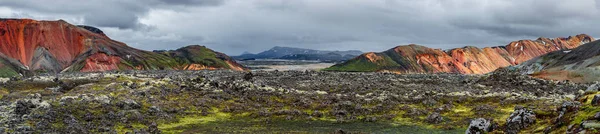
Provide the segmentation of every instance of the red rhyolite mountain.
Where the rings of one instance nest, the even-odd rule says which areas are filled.
[[[540,78],[556,80],[570,80],[570,81],[583,83],[587,82],[600,81],[600,39],[580,46],[571,50],[559,51],[552,52],[529,60],[514,67],[523,73],[531,75]]]
[[[37,72],[41,71],[50,72],[73,71],[92,72],[99,71],[134,69],[182,69],[189,64],[198,64],[196,63],[179,63],[174,58],[161,54],[137,49],[130,47],[123,43],[113,40],[108,37],[99,29],[89,26],[76,26],[68,23],[62,20],[56,21],[40,21],[28,19],[0,19],[0,75],[28,72]],[[243,70],[243,68],[237,64],[224,65],[214,66],[206,65],[207,67]],[[225,61],[228,63],[236,63],[233,61]],[[201,59],[205,57],[196,57]]]
[[[402,46],[398,46],[392,49],[379,53],[366,53],[346,62],[335,65],[324,70],[335,71],[376,71],[402,73],[452,73],[475,74],[481,74],[490,72],[502,67],[519,64],[538,56],[554,51],[571,49],[594,40],[592,37],[581,33],[580,35],[561,38],[550,39],[541,37],[536,40],[521,40],[512,42],[505,46],[479,48],[470,46],[443,51],[439,49],[434,49],[414,44]]]

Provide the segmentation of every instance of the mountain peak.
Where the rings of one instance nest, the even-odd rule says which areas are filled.
[[[254,54],[247,51],[244,51],[244,53],[243,51],[241,55],[247,55]]]
[[[85,29],[91,32],[99,34],[103,36],[107,37],[104,33],[103,31],[98,28],[92,26],[82,25],[77,25],[77,26]]]
[[[338,64],[326,69],[330,71],[388,71],[400,73],[453,73],[476,74],[488,73],[502,67],[519,64],[535,57],[554,51],[571,49],[593,40],[593,38],[584,34],[580,34],[569,38],[561,38],[549,39],[541,37],[537,41],[527,40],[520,40],[511,42],[505,46],[480,48],[469,46],[442,51],[441,49],[434,49],[419,45],[413,44],[397,46],[389,50],[379,53],[368,53],[344,63]]]
[[[225,55],[220,53],[216,54],[200,55],[222,64],[212,66],[211,62],[199,62],[179,63],[175,58],[168,55],[141,50],[130,47],[121,42],[110,39],[100,29],[90,26],[75,26],[63,20],[51,21],[40,21],[29,19],[0,19],[0,59],[2,63],[0,70],[13,70],[12,72],[26,73],[45,72],[53,73],[74,71],[79,72],[93,72],[113,70],[123,70],[136,69],[145,70],[168,69],[181,69],[181,65],[196,64],[193,69],[202,66],[209,68],[221,68],[243,70],[243,68],[230,59]],[[203,48],[203,46],[195,45],[188,48]],[[203,52],[218,53],[211,51],[197,51]],[[194,50],[205,50],[203,49],[191,49]],[[198,58],[196,57],[186,57],[189,58]]]

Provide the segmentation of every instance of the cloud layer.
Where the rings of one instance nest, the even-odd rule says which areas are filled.
[[[600,29],[595,25],[600,24],[599,0],[424,0],[251,0],[88,0],[84,2],[77,2],[69,0],[58,0],[41,2],[37,0],[20,0],[16,1],[0,1],[0,17],[15,18],[28,18],[52,20],[62,19],[74,24],[82,24],[100,27],[112,38],[122,41],[134,47],[150,50],[159,49],[173,49],[192,44],[200,44],[235,56],[243,51],[258,52],[276,46],[287,46],[328,50],[343,50],[356,49],[366,51],[381,51],[399,45],[414,43],[436,48],[451,48],[469,45],[482,47],[504,45],[513,40],[524,39],[534,39],[541,36],[554,37],[586,33],[597,37],[600,33]]]

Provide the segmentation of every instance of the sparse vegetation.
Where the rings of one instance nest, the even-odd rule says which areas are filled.
[[[559,114],[555,111],[569,95],[585,89],[584,85],[568,83],[555,83],[523,76],[512,76],[508,74],[473,75],[446,74],[426,75],[400,75],[381,73],[360,73],[296,71],[276,72],[254,71],[252,79],[243,79],[248,73],[228,71],[125,71],[127,72],[61,74],[57,82],[52,76],[41,76],[5,82],[1,87],[8,91],[1,100],[0,113],[10,113],[0,119],[0,124],[16,119],[21,119],[15,126],[6,128],[4,132],[52,132],[63,133],[68,132],[101,133],[109,132],[122,133],[128,132],[171,133],[252,133],[269,131],[283,133],[332,133],[339,129],[349,132],[377,132],[386,133],[395,132],[432,133],[464,133],[471,120],[477,118],[491,119],[502,127],[515,107],[522,106],[533,110],[537,117],[536,123],[520,131],[530,133],[545,132]],[[576,124],[594,115],[597,110],[584,104],[580,114],[567,113],[575,119],[568,124]],[[567,124],[551,129],[556,132],[565,131]],[[532,87],[542,88],[542,90],[528,90]],[[28,108],[20,108],[21,103],[28,105]],[[31,116],[25,120],[20,114]],[[547,90],[557,94],[544,94]],[[17,129],[26,126],[32,129]]]

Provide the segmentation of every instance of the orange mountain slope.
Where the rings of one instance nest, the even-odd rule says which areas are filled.
[[[539,38],[536,40],[521,40],[512,42],[505,46],[480,48],[469,46],[445,51],[438,49],[434,49],[414,44],[402,46],[398,46],[392,49],[379,53],[366,53],[351,60],[333,66],[324,70],[333,71],[374,71],[404,73],[452,73],[475,74],[481,74],[490,72],[502,67],[519,64],[535,57],[551,52],[561,50],[571,49],[594,40],[591,36],[581,34],[576,36],[572,36],[565,38],[557,38],[553,39],[545,38]]]
[[[532,75],[532,76],[541,78],[557,80],[570,80],[576,82],[585,82],[600,81],[600,39],[580,46],[571,50],[559,51],[552,52],[535,58],[514,67],[523,73]]]
[[[178,69],[185,64],[193,64],[191,63],[180,63],[174,58],[161,54],[137,49],[130,47],[123,43],[111,39],[107,36],[99,29],[89,26],[76,26],[68,23],[62,20],[54,21],[40,21],[28,19],[0,19],[0,54],[5,55],[4,59],[18,61],[15,63],[11,62],[11,70],[15,71],[15,68],[24,68],[20,71],[45,72],[80,71],[87,72],[134,69]],[[244,68],[240,66],[214,66],[214,68]],[[0,66],[0,71],[10,69],[1,69],[9,64],[5,62]]]

